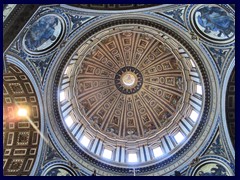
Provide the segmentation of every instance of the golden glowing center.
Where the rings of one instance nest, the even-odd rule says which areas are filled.
[[[135,82],[136,81],[135,76],[129,73],[126,73],[124,76],[123,74],[122,81],[124,84],[124,85],[128,86],[132,86]]]
[[[22,108],[20,108],[17,113],[18,116],[23,117],[27,116],[27,110]]]

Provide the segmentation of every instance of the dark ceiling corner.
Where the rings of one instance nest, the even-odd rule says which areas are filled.
[[[39,4],[18,4],[4,22],[3,25],[3,50],[4,52],[11,43],[24,26],[26,23],[38,8],[41,5]],[[12,35],[9,35],[10,34]]]

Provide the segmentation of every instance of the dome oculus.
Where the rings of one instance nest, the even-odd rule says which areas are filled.
[[[123,84],[127,86],[131,86],[135,83],[136,79],[134,75],[128,72],[122,76],[122,80]]]
[[[128,66],[120,69],[116,74],[115,79],[115,83],[116,87],[121,93],[126,94],[132,94],[137,92],[141,87],[143,83],[143,79],[142,75],[140,71],[133,67]]]

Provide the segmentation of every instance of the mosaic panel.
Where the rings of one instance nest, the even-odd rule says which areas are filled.
[[[49,14],[41,17],[36,21],[34,23],[27,32],[24,37],[23,44],[26,49],[27,50],[31,53],[35,54],[38,53],[43,52],[51,47],[59,41],[63,33],[63,29],[64,25],[63,21],[58,16],[53,14]]]
[[[57,167],[53,168],[46,173],[45,176],[73,176],[73,174],[66,169],[62,168]]]
[[[232,15],[229,14],[226,10],[219,6],[215,5],[198,5],[192,13],[193,19],[193,23],[196,30],[202,37],[210,41],[221,43],[225,43],[230,41],[234,39],[235,35],[235,20]]]
[[[227,172],[226,168],[221,165],[217,163],[210,163],[206,164],[200,167],[195,174],[195,176],[228,176],[230,175],[228,171]]]

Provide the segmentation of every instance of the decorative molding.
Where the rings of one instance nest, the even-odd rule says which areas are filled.
[[[223,30],[214,35],[211,34],[215,29],[205,32],[197,20],[198,15],[205,16],[199,13],[207,5],[197,5],[193,4],[183,5],[152,5],[143,8],[133,7],[122,9],[115,5],[109,5],[115,8],[111,10],[103,9],[99,11],[93,8],[89,4],[84,7],[75,7],[71,5],[48,5],[39,7],[9,47],[4,53],[4,59],[8,62],[15,64],[26,73],[36,91],[41,119],[41,131],[44,135],[48,134],[54,147],[50,147],[41,136],[39,146],[43,152],[38,151],[35,163],[30,174],[47,175],[47,168],[49,171],[60,165],[64,166],[65,170],[79,168],[85,175],[90,175],[94,168],[97,169],[99,175],[131,175],[130,171],[132,167],[139,171],[138,175],[171,175],[174,170],[180,171],[182,175],[188,175],[187,169],[192,160],[199,157],[201,162],[196,161],[193,167],[198,168],[190,175],[195,175],[201,166],[213,163],[221,165],[212,167],[222,169],[221,174],[234,175],[235,163],[235,152],[230,139],[226,118],[228,113],[225,108],[226,102],[227,87],[232,70],[235,65],[235,58],[233,59],[235,51],[235,36]],[[151,151],[146,161],[135,165],[124,166],[121,160],[114,162],[104,160],[101,156],[101,149],[96,150],[97,155],[90,152],[77,143],[78,139],[66,129],[66,124],[62,121],[63,115],[58,114],[61,108],[58,95],[60,91],[59,87],[63,79],[62,75],[70,60],[74,60],[75,54],[78,60],[86,56],[76,51],[82,44],[91,44],[94,48],[94,43],[103,42],[99,47],[103,52],[106,44],[103,37],[109,38],[111,33],[107,32],[105,35],[90,42],[91,38],[99,32],[122,26],[128,28],[132,25],[140,28],[146,33],[148,29],[157,29],[164,34],[172,38],[176,49],[181,46],[196,64],[199,77],[204,93],[202,100],[199,95],[195,100],[201,101],[203,108],[200,108],[201,119],[190,134],[188,142],[184,143],[169,153],[169,157],[165,156],[156,160],[152,160],[153,155]],[[47,17],[50,13],[62,19],[64,29],[59,40],[53,42],[40,53],[29,52],[24,44],[26,36],[37,21],[43,17]],[[235,10],[228,5],[211,5],[210,13],[215,10],[219,13],[223,11],[227,13],[222,15],[235,24]],[[9,88],[3,88],[6,95],[10,90],[19,95],[25,90],[15,81]],[[142,146],[146,155],[147,150],[158,145],[162,147],[161,142],[155,143],[148,140],[145,148],[142,143],[133,147],[139,150]],[[18,134],[15,139],[25,139],[19,143],[25,144],[29,142],[28,133]],[[103,66],[111,71],[117,72],[120,68],[116,70],[101,62],[95,62],[91,67]],[[102,106],[89,109],[99,115],[105,107],[103,102]],[[71,80],[69,85],[74,87],[67,96],[71,97],[72,90],[77,90],[81,87]],[[99,144],[106,141],[101,133],[97,133],[96,139]],[[116,34],[118,50],[122,51],[121,41]],[[188,93],[193,95],[194,83],[188,86]],[[137,129],[136,122],[130,120],[128,125]],[[117,147],[127,147],[125,151],[129,149],[125,143],[119,143]],[[76,164],[71,168],[71,164],[61,163],[66,160]],[[86,79],[81,82],[83,87],[88,87]],[[160,38],[159,33],[153,33],[153,38]],[[24,154],[25,150],[18,150],[15,154]],[[81,72],[80,80],[82,76],[89,78],[90,76]],[[90,102],[90,95],[86,95],[85,101]],[[150,114],[154,114],[154,108],[149,108]],[[15,164],[20,164],[24,162],[20,158]],[[170,135],[178,130],[173,128],[169,134]],[[11,99],[6,97],[5,102],[10,103]],[[8,128],[15,128],[15,124],[10,124]],[[107,145],[115,150],[110,141]],[[44,131],[47,123],[49,132]],[[175,147],[176,143],[172,138],[171,142]],[[7,148],[5,154],[12,154]],[[94,54],[95,48],[88,50]],[[184,58],[180,59],[187,62],[189,58]],[[182,115],[191,114],[189,110]],[[109,49],[109,56],[114,56]],[[145,79],[145,72],[140,71]],[[178,53],[174,53],[174,56],[178,58]],[[68,105],[63,100],[62,105]],[[78,104],[72,107],[78,109]],[[220,129],[216,136],[218,126]],[[8,165],[5,160],[4,167]],[[218,34],[223,39],[219,40]],[[82,108],[88,108],[84,104]],[[108,117],[112,117],[111,111]],[[234,29],[232,24],[230,30]],[[140,89],[146,88],[143,85]],[[92,137],[95,133],[90,133]],[[165,38],[164,42],[168,44]],[[71,131],[75,130],[73,126]],[[88,128],[93,125],[89,124]],[[188,82],[190,81],[187,75]]]

